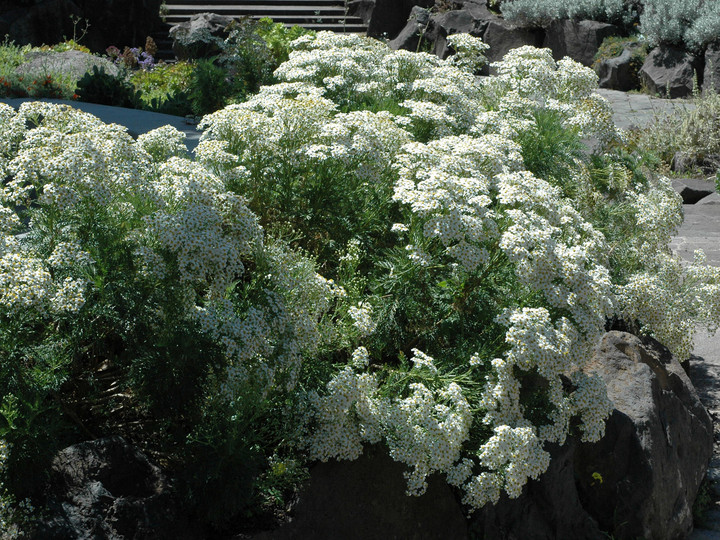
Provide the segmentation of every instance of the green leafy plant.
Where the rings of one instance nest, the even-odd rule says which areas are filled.
[[[126,81],[122,75],[116,76],[105,72],[104,68],[100,67],[94,66],[92,72],[88,72],[78,81],[76,91],[79,100],[94,103],[123,107],[128,107],[132,108],[140,102],[140,93],[136,91],[130,83]]]

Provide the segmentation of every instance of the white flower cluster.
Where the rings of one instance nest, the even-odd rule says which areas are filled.
[[[155,162],[162,162],[173,156],[184,157],[187,153],[185,142],[186,134],[170,126],[166,125],[138,136],[137,145],[147,152]]]
[[[412,143],[404,146],[395,163],[399,178],[395,186],[394,200],[407,204],[414,214],[424,220],[423,235],[428,239],[438,239],[445,248],[447,253],[461,262],[466,269],[473,270],[488,261],[489,257],[486,245],[497,239],[499,232],[494,212],[490,207],[492,201],[490,192],[492,177],[504,170],[519,169],[522,165],[519,147],[513,142],[498,136],[488,136],[481,138],[461,136],[443,138],[430,144]]]
[[[43,313],[74,312],[84,306],[87,282],[80,278],[94,263],[95,253],[80,242],[78,231],[98,215],[117,220],[116,227],[136,259],[137,277],[159,284],[172,276],[172,290],[189,317],[195,317],[203,330],[223,346],[229,364],[226,395],[235,396],[242,385],[251,384],[262,393],[284,382],[291,389],[296,383],[303,355],[312,354],[323,337],[319,322],[331,299],[344,293],[342,288],[316,274],[313,263],[285,247],[265,245],[263,231],[242,197],[225,184],[244,175],[235,155],[222,156],[227,143],[204,141],[197,162],[184,158],[183,135],[169,125],[140,137],[136,143],[120,126],[106,125],[93,117],[67,107],[48,104],[23,104],[17,113],[0,107],[0,136],[14,146],[12,151],[4,149],[3,165],[12,177],[2,190],[3,209],[0,214],[0,308],[13,312],[31,307]],[[246,114],[285,126],[288,137],[299,137],[305,127],[317,126],[328,114],[320,97],[291,100],[275,94],[275,101],[254,102]],[[36,193],[39,215],[28,227],[53,236],[54,249],[44,259],[32,250],[30,241],[21,241],[11,234],[19,232],[21,225],[11,206],[19,202],[28,206]],[[236,287],[248,287],[249,305],[233,300]],[[205,165],[220,156],[227,167],[214,167],[224,173],[221,177]],[[275,143],[279,152],[289,138],[280,133]],[[273,113],[266,116],[254,111],[264,106]],[[246,263],[252,264],[254,275],[247,276]],[[291,112],[284,106],[292,100],[297,105]]]
[[[350,306],[348,312],[353,321],[353,324],[359,332],[361,337],[365,337],[371,335],[375,330],[377,326],[376,322],[373,321],[372,316],[372,305],[365,303],[361,303],[356,306]]]
[[[317,428],[312,435],[309,447],[312,457],[325,461],[330,458],[355,459],[361,454],[363,442],[374,443],[384,439],[394,459],[408,465],[412,470],[405,475],[408,482],[408,494],[417,495],[424,493],[427,487],[427,476],[435,472],[458,475],[453,463],[459,460],[462,446],[469,436],[472,419],[471,409],[459,386],[454,383],[434,389],[421,382],[410,383],[408,397],[392,399],[379,395],[377,377],[368,373],[358,373],[349,366],[337,373],[328,384],[326,395],[312,394],[311,399],[314,406]],[[417,349],[414,357],[432,366],[432,359]],[[363,358],[363,365],[368,351],[359,350],[355,354]]]
[[[428,122],[442,133],[452,128],[453,133],[466,129],[473,123],[474,111],[479,105],[479,89],[474,76],[475,70],[485,63],[482,52],[488,48],[481,40],[465,35],[455,35],[448,38],[459,53],[445,61],[427,53],[413,53],[403,50],[393,51],[380,41],[360,37],[320,32],[315,36],[305,36],[293,42],[289,60],[276,70],[275,75],[281,80],[289,82],[304,82],[323,89],[326,96],[342,105],[394,101],[412,110],[411,119]]]
[[[597,137],[602,143],[622,138],[623,134],[614,124],[610,107],[606,99],[592,92],[598,88],[597,76],[592,69],[583,66],[567,57],[555,63],[550,49],[540,49],[530,46],[523,46],[507,53],[503,60],[492,64],[498,75],[486,78],[483,83],[482,99],[486,110],[500,112],[500,119],[480,112],[475,132],[488,132],[507,133],[516,123],[521,131],[523,125],[532,125],[532,112],[538,108],[543,108],[557,112],[563,119],[566,126],[577,128],[581,137]],[[500,131],[486,131],[494,128]]]

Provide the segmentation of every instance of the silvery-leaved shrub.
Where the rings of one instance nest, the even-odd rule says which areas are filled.
[[[641,31],[647,38],[650,45],[656,45],[662,43],[685,47],[697,51],[716,40],[720,31],[720,6],[715,2],[707,0],[685,0],[681,1],[661,0],[643,0],[643,11],[640,17]]]
[[[535,25],[544,26],[557,19],[571,19],[580,20],[587,19],[615,23],[629,24],[636,16],[632,3],[623,0],[506,0],[502,4],[501,9],[504,16],[509,20]]]

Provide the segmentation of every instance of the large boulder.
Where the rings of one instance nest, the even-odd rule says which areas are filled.
[[[349,0],[348,5],[348,14],[360,17],[368,27],[367,35],[371,37],[386,38],[394,39],[406,25],[413,7],[417,6],[429,8],[435,4],[434,0]]]
[[[485,4],[467,0],[456,9],[435,14],[432,17],[436,31],[434,47],[434,53],[443,60],[453,53],[446,40],[448,35],[466,33],[476,37],[483,37],[490,21],[499,18],[490,12]]]
[[[487,27],[483,36],[483,40],[491,47],[485,54],[489,62],[493,62],[501,60],[510,50],[526,45],[538,47],[542,47],[545,35],[544,30],[536,28],[516,26],[505,20],[498,18],[488,22]]]
[[[419,6],[414,6],[411,11],[404,28],[400,32],[395,39],[388,42],[388,46],[394,50],[404,49],[413,51],[418,50],[419,46],[422,45],[421,41],[428,44],[433,44],[435,39],[434,27],[431,26],[431,14],[430,10]]]
[[[491,540],[521,539],[550,540],[562,539],[599,540],[611,535],[618,540],[640,538],[669,540],[686,538],[692,530],[692,506],[712,454],[713,425],[683,368],[664,346],[650,338],[639,338],[626,332],[610,331],[602,337],[587,370],[603,378],[614,406],[603,439],[594,443],[580,442],[574,434],[562,446],[550,445],[551,460],[549,469],[537,480],[528,482],[516,500],[503,496],[496,505],[488,504],[473,514],[466,527],[459,504],[441,478],[432,476],[427,493],[418,499],[405,496],[404,466],[392,461],[382,447],[370,447],[358,461],[320,463],[311,470],[311,479],[296,508],[294,520],[276,531],[256,535],[255,540],[281,540],[295,538],[457,538],[476,537]]]
[[[403,474],[405,467],[388,456],[386,448],[370,447],[355,461],[319,463],[311,469],[311,479],[300,496],[292,521],[276,530],[254,536],[254,540],[318,539],[377,540],[384,539],[423,540],[468,539],[468,532],[465,517],[450,488],[439,476],[429,477],[427,493],[421,497],[409,497],[404,493],[407,487]]]
[[[627,43],[619,56],[600,60],[595,66],[595,70],[599,78],[599,87],[604,88],[622,91],[627,91],[639,88],[640,84],[639,74],[638,73],[641,60],[638,59],[637,51],[642,47],[639,43]]]
[[[602,540],[608,537],[600,531],[597,523],[582,505],[580,501],[575,476],[575,455],[578,444],[574,438],[570,438],[563,446],[554,445],[548,449],[551,455],[551,461],[548,470],[536,481],[531,481],[524,487],[521,495],[513,500],[503,494],[496,505],[487,504],[472,516],[470,527],[474,537],[489,540],[523,539],[546,540],[570,539],[577,540]]]
[[[720,41],[716,41],[708,46],[705,52],[704,61],[703,84],[703,90],[713,90],[720,93]]]
[[[686,97],[692,94],[693,88],[693,81],[695,74],[702,75],[699,71],[700,63],[697,57],[681,49],[666,45],[660,45],[649,53],[640,71],[640,79],[650,92],[664,96],[669,93],[670,98]]]
[[[544,46],[552,49],[554,59],[559,60],[566,56],[586,66],[591,66],[600,46],[605,38],[619,34],[619,28],[611,24],[587,20],[578,21],[574,20],[563,19],[553,21],[546,29]]]
[[[180,511],[176,500],[171,496],[168,482],[159,468],[151,463],[144,455],[120,437],[110,437],[73,445],[59,452],[53,460],[47,494],[51,516],[43,518],[34,524],[29,538],[40,540],[74,538],[102,538],[110,540],[137,539],[193,539],[198,537]]]
[[[183,60],[210,57],[220,52],[219,43],[224,37],[226,28],[233,22],[234,18],[213,13],[196,13],[188,20],[177,24],[170,28],[169,34],[173,41],[173,50],[178,59]]]
[[[597,443],[580,445],[575,455],[575,470],[579,495],[583,506],[598,523],[602,530],[611,532],[616,539],[685,539],[693,529],[692,506],[712,454],[713,442],[713,423],[683,368],[667,349],[651,338],[640,338],[624,332],[613,331],[606,334],[598,346],[590,369],[604,380],[614,407],[603,438]]]

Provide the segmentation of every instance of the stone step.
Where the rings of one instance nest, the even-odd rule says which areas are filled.
[[[219,6],[224,7],[234,7],[259,4],[270,5],[300,5],[307,4],[330,5],[345,5],[344,0],[244,0],[240,1],[234,0],[214,0],[206,2],[196,1],[190,3],[179,0],[165,5],[168,10],[180,6],[192,5],[198,12],[211,11]]]
[[[176,14],[187,13],[192,14],[204,12],[210,12],[222,15],[227,15],[231,16],[236,15],[260,13],[280,13],[307,12],[311,13],[318,12],[324,13],[345,12],[345,6],[340,4],[321,4],[315,2],[311,3],[298,5],[284,4],[270,4],[266,3],[258,4],[236,5],[218,6],[220,5],[209,6],[205,6],[201,9],[194,5],[167,5],[166,16]]]

